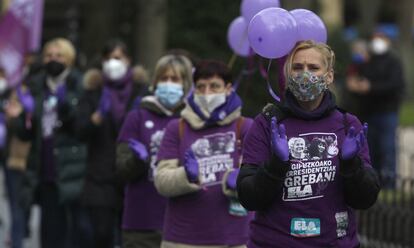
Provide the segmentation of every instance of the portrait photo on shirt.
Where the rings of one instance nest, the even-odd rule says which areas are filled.
[[[306,160],[315,160],[326,159],[331,158],[336,156],[339,152],[337,138],[334,133],[305,133],[298,136],[300,137],[292,137],[288,139],[289,152],[293,160],[305,161]]]

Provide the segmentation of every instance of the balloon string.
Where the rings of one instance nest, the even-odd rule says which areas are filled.
[[[284,94],[282,93],[285,91],[286,87],[286,82],[284,72],[284,65],[286,61],[287,57],[288,56],[283,56],[277,60],[278,64],[278,76],[279,90],[281,93],[282,98]]]
[[[262,63],[260,63],[260,72],[263,78],[266,80],[267,84],[268,91],[272,97],[273,98],[278,102],[280,102],[280,97],[278,97],[276,93],[273,90],[271,86],[269,78],[269,74],[271,66],[272,60],[270,59],[268,64],[267,71],[264,67]]]
[[[232,68],[235,62],[237,57],[236,53],[233,53],[227,65],[229,68],[229,69],[233,69]]]
[[[240,72],[236,78],[236,79],[233,86],[234,90],[237,90],[240,84],[240,83],[244,76],[248,76],[252,75],[255,71],[254,66],[254,56],[249,56],[247,61],[248,62],[244,64],[243,67]]]

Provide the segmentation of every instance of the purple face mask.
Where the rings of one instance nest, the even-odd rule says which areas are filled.
[[[288,81],[288,88],[298,100],[303,101],[310,101],[314,100],[321,95],[324,91],[328,89],[325,77],[325,75],[321,76],[317,76],[307,71],[298,74],[294,76],[289,76]]]

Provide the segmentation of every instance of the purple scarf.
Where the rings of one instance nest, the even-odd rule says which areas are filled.
[[[319,119],[330,114],[332,110],[336,109],[336,103],[334,94],[329,91],[330,90],[325,91],[321,104],[314,110],[310,112],[305,110],[301,108],[293,94],[287,89],[285,96],[285,101],[283,104],[282,109],[299,118],[307,120],[314,120]]]
[[[132,93],[133,81],[132,70],[128,68],[128,70],[124,77],[120,79],[115,81],[111,80],[104,75],[103,74],[104,80],[104,87],[107,87],[110,93],[111,107],[111,115],[116,124],[121,124],[126,114],[129,101]]]
[[[217,124],[217,122],[222,121],[222,120],[233,112],[242,105],[242,102],[240,98],[234,90],[230,95],[226,97],[226,102],[220,106],[215,109],[211,114],[209,118],[205,116],[198,106],[194,101],[194,93],[190,93],[192,94],[188,97],[188,103],[193,110],[200,118],[201,119],[206,122],[205,126],[211,126]]]

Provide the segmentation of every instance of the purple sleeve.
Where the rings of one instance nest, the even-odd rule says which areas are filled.
[[[180,158],[180,153],[179,149],[180,149],[179,125],[179,119],[175,119],[171,121],[170,121],[167,126],[159,149],[158,151],[157,158],[158,160],[175,159]]]
[[[247,117],[246,116],[242,126],[240,135],[243,140],[243,143],[245,138],[246,136],[248,131],[252,125],[253,123],[253,119]]]
[[[136,110],[133,110],[128,113],[126,118],[119,133],[117,142],[120,143],[124,143],[128,141],[128,139],[132,138],[138,140],[139,140],[139,133],[140,113],[138,109],[134,109]]]
[[[270,139],[269,124],[261,113],[255,119],[248,131],[244,140],[243,153],[243,164],[253,164],[260,165],[269,160],[270,156]]]
[[[365,137],[365,141],[363,146],[358,155],[361,159],[364,165],[367,166],[372,167],[369,153],[369,149],[367,137]],[[356,132],[360,132],[361,131],[363,127],[361,123],[358,119],[358,118],[353,115],[349,114],[350,118],[349,119],[350,122],[349,127],[354,125]],[[368,133],[369,131],[369,126],[368,128]]]

